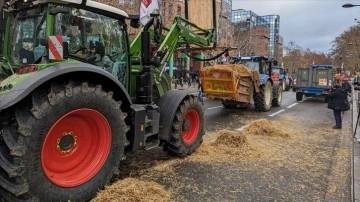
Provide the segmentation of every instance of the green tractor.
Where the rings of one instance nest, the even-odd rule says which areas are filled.
[[[167,59],[178,46],[185,44],[193,44],[204,47],[210,47],[215,40],[215,31],[202,29],[184,19],[177,17],[166,35],[161,35],[161,28],[155,16],[145,25],[137,38],[130,44],[127,29],[127,19],[133,27],[139,26],[139,16],[130,16],[122,10],[89,0],[12,0],[6,2],[1,9],[8,15],[0,73],[0,198],[6,201],[88,201],[114,177],[119,173],[118,167],[128,152],[133,152],[162,146],[168,153],[178,156],[187,156],[194,152],[201,144],[204,133],[204,114],[201,104],[190,90],[171,90],[170,79],[163,70]],[[159,45],[155,56],[151,50],[151,44],[155,38]]]

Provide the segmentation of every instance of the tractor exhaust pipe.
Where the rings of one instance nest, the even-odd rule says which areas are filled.
[[[214,0],[212,1],[213,11],[213,27],[216,31],[216,39],[217,37],[217,29],[216,14],[216,0]],[[217,44],[218,43],[214,42],[213,47],[215,48]]]

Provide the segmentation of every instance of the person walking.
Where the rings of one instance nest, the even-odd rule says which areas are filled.
[[[201,82],[199,78],[197,82],[198,82],[198,97],[199,101],[203,104],[201,105],[204,105],[204,95],[202,91]]]
[[[184,81],[184,79],[182,75],[181,76],[179,80],[179,82],[181,89],[183,89]]]
[[[342,127],[342,121],[341,112],[345,110],[347,103],[346,104],[348,94],[340,84],[336,84],[330,91],[328,95],[329,99],[328,106],[328,108],[333,110],[335,121],[336,125],[332,127],[334,128],[332,129],[341,129]]]
[[[351,94],[352,92],[352,87],[350,83],[349,84],[349,79],[348,77],[344,77],[341,81],[342,88],[348,93]]]

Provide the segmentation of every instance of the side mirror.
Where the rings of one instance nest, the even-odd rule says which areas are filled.
[[[127,19],[130,19],[130,26],[137,29],[138,28],[141,26],[140,21],[140,15],[138,14],[129,14],[129,18]]]
[[[139,28],[141,25],[139,20],[137,19],[132,19],[130,22],[130,26],[134,28]]]

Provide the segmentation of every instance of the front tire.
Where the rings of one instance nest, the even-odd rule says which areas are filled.
[[[199,147],[202,142],[203,135],[205,134],[204,125],[204,115],[201,104],[196,97],[191,97],[182,101],[175,115],[170,136],[170,140],[164,144],[164,148],[168,153],[172,155],[184,157],[192,153]]]
[[[282,90],[285,91],[286,91],[286,80],[285,78],[282,80],[281,81],[282,86],[281,84],[282,87]]]
[[[119,162],[123,156],[126,128],[124,115],[120,108],[121,104],[112,99],[112,92],[105,92],[100,85],[95,86],[87,83],[77,83],[71,82],[66,85],[54,84],[50,89],[36,90],[32,95],[32,99],[25,102],[15,110],[14,123],[3,126],[4,145],[0,150],[1,156],[6,158],[12,165],[10,166],[21,168],[21,172],[14,173],[5,178],[2,184],[1,194],[6,201],[14,201],[26,200],[33,201],[86,201],[92,198],[97,191],[105,186],[118,171]],[[23,188],[16,190],[10,189],[9,185]]]
[[[282,101],[283,95],[283,91],[281,86],[278,86],[275,90],[273,99],[272,100],[272,106],[276,107],[280,106]]]

